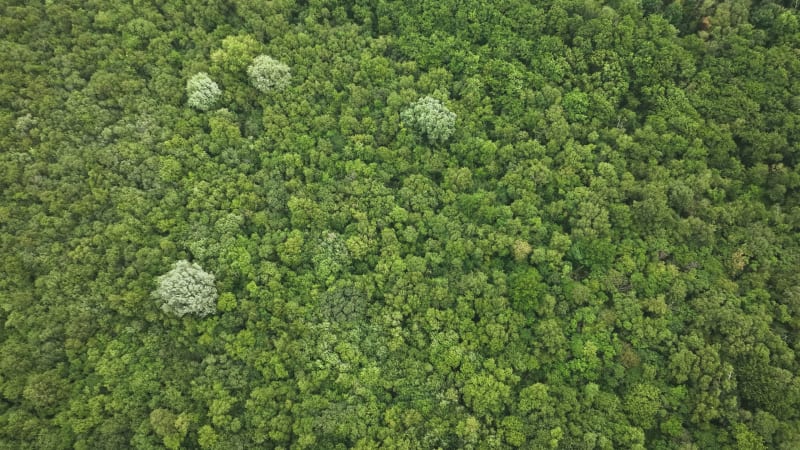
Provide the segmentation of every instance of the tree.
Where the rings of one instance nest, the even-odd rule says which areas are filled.
[[[203,271],[199,265],[184,260],[176,262],[172,270],[158,278],[158,288],[153,292],[153,296],[162,303],[161,308],[166,312],[181,317],[187,314],[195,314],[202,317],[212,314],[216,311],[216,305],[217,293],[214,275]]]
[[[219,49],[212,52],[210,56],[212,64],[212,73],[217,74],[220,70],[231,73],[241,73],[252,58],[259,53],[262,48],[261,44],[250,35],[232,35],[224,38]]]
[[[176,449],[180,447],[181,442],[185,437],[188,431],[189,423],[188,417],[184,414],[176,415],[172,412],[163,408],[159,408],[152,411],[149,416],[151,426],[158,436],[162,437],[164,445],[170,449]]]
[[[221,94],[221,91],[216,83],[204,72],[199,72],[190,78],[187,82],[186,88],[188,97],[187,103],[190,106],[203,111],[206,111],[213,106]]]
[[[444,142],[454,133],[455,126],[456,115],[448,109],[438,100],[429,96],[425,96],[414,103],[407,109],[401,113],[401,119],[419,133],[426,136],[429,141],[434,142]]]
[[[254,87],[263,93],[266,93],[270,91],[283,89],[289,86],[291,77],[290,68],[285,64],[266,55],[260,55],[254,58],[247,70],[248,75]]]
[[[588,119],[587,113],[590,105],[588,94],[577,90],[573,90],[565,95],[563,98],[562,103],[563,108],[568,120],[572,122],[582,122]]]
[[[655,424],[656,415],[661,407],[660,391],[657,387],[647,384],[637,384],[626,397],[624,406],[632,422],[646,430],[651,429]]]
[[[510,387],[489,373],[482,373],[474,376],[467,380],[462,390],[462,394],[467,405],[471,407],[474,412],[480,416],[490,417],[499,415],[503,409],[511,391]]]

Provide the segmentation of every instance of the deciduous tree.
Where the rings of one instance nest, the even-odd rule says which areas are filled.
[[[221,91],[216,83],[204,72],[200,72],[191,77],[187,82],[186,89],[188,98],[187,101],[188,105],[202,111],[206,111],[212,107],[217,101],[221,94]]]
[[[202,317],[215,313],[216,307],[217,291],[215,285],[215,277],[211,274],[203,271],[199,265],[191,263],[185,260],[181,260],[174,264],[172,270],[157,279],[158,288],[152,293],[165,312],[181,317],[187,314],[192,314]]]
[[[407,109],[401,113],[401,119],[416,131],[427,138],[431,143],[440,143],[445,141],[452,135],[455,130],[455,125],[456,115],[444,106],[441,101],[429,96],[421,98],[415,102]]]

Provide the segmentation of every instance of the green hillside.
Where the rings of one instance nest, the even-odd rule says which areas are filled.
[[[0,363],[0,449],[671,449],[799,449],[800,437],[800,15],[796,0],[573,0],[546,2],[515,0],[267,0],[214,1],[6,0],[0,3]]]

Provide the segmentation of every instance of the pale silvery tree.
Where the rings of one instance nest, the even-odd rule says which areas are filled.
[[[272,90],[278,90],[289,86],[291,77],[290,68],[285,64],[267,55],[260,55],[254,58],[247,70],[248,75],[254,87],[263,93],[266,93]]]
[[[221,94],[221,91],[217,84],[204,72],[199,72],[189,79],[186,86],[188,99],[187,103],[190,106],[203,111],[206,111],[213,106]]]
[[[193,314],[203,317],[214,313],[216,309],[217,291],[215,285],[215,275],[206,272],[198,265],[184,260],[176,262],[171,271],[157,278],[158,288],[153,292],[153,296],[161,303],[161,308],[166,312],[181,317],[187,314]]]
[[[430,96],[426,96],[421,98],[401,113],[401,119],[419,133],[427,137],[430,142],[444,142],[452,135],[455,130],[455,125],[456,115],[448,109],[438,100]]]

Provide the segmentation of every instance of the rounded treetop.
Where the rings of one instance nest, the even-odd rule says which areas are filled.
[[[289,86],[291,77],[290,68],[285,64],[267,55],[259,55],[253,59],[252,64],[248,67],[247,72],[254,87],[264,93],[269,91],[282,89]]]
[[[401,119],[413,128],[419,133],[426,136],[429,141],[434,142],[444,142],[452,135],[455,129],[455,125],[456,115],[444,106],[439,100],[429,96],[425,96],[416,101],[407,109],[401,113]]]
[[[216,311],[217,290],[214,284],[215,280],[214,275],[206,272],[198,265],[184,260],[176,262],[172,270],[158,278],[158,286],[153,294],[156,299],[162,303],[161,308],[166,312],[181,317],[187,314],[194,314],[202,317],[212,314]]]
[[[186,86],[188,98],[188,105],[199,110],[206,111],[213,106],[221,94],[221,91],[217,84],[204,72],[199,72],[189,79]]]

